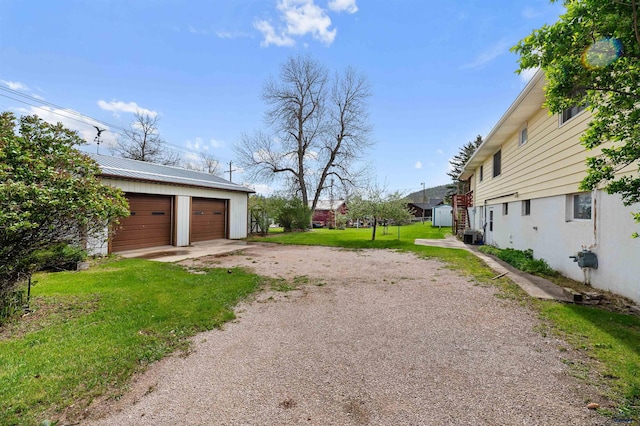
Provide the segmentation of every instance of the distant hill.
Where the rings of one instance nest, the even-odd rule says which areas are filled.
[[[453,190],[451,185],[442,185],[430,188],[426,188],[424,192],[425,192],[424,197],[426,200],[439,198],[440,199],[444,199],[448,193],[452,192]],[[421,203],[423,202],[423,191],[419,190],[408,195],[406,198],[410,199],[412,202]]]

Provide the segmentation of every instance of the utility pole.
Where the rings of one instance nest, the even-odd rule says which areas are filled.
[[[331,227],[331,222],[333,222],[333,228],[337,227],[336,226],[336,221],[335,219],[336,213],[334,209],[334,197],[333,193],[334,179],[335,178],[331,177],[330,196],[330,211],[329,224]]]
[[[229,181],[232,182],[232,172],[235,171],[236,171],[236,169],[232,169],[232,161],[230,161],[229,164]]]
[[[426,201],[425,182],[422,182],[421,184],[423,188],[423,205],[422,209],[423,211],[422,220],[423,225],[425,220]]]

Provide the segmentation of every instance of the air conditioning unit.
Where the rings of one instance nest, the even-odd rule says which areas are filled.
[[[479,231],[468,229],[463,231],[463,242],[466,244],[479,244],[482,240],[482,235]]]

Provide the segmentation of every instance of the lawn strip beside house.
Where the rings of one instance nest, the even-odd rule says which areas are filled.
[[[203,274],[193,274],[176,265],[136,259],[106,262],[87,271],[40,274],[35,277],[36,286],[32,289],[34,317],[42,307],[44,316],[32,320],[27,317],[5,326],[0,334],[0,425],[33,425],[47,419],[53,421],[63,418],[78,418],[86,406],[97,397],[121,395],[132,375],[143,370],[151,363],[179,349],[187,349],[189,337],[200,331],[212,329],[234,318],[233,307],[242,299],[257,289],[261,282],[260,278],[239,269],[205,270]]]

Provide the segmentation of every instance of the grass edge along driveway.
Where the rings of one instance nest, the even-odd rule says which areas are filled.
[[[176,265],[137,259],[125,259],[104,262],[88,271],[36,275],[37,284],[32,290],[32,302],[37,318],[14,322],[4,326],[0,346],[0,425],[35,425],[47,419],[77,418],[93,399],[103,395],[115,396],[124,391],[133,374],[144,370],[148,365],[177,350],[188,348],[188,338],[200,331],[209,330],[235,318],[232,307],[260,286],[260,277],[238,269],[211,269],[195,275]]]
[[[90,271],[38,275],[34,293],[35,319],[8,324],[0,334],[0,425],[37,424],[45,419],[80,418],[84,408],[98,396],[116,397],[125,391],[132,375],[145,369],[147,365],[175,351],[187,348],[187,338],[200,331],[208,330],[234,318],[233,307],[237,302],[260,287],[264,279],[241,270],[211,269],[201,275],[191,274],[176,265],[132,259],[104,262]],[[413,252],[422,257],[437,258],[453,269],[473,277],[478,283],[496,285],[500,290],[497,297],[512,299],[537,311],[547,326],[541,332],[556,333],[584,355],[587,363],[577,363],[567,357],[576,376],[600,386],[603,392],[617,402],[617,407],[607,413],[616,419],[625,420],[637,419],[640,378],[637,369],[640,364],[640,322],[637,317],[611,313],[601,309],[530,300],[509,278],[491,279],[495,274],[473,255],[464,250],[413,245],[414,238],[443,238],[448,229],[433,228],[428,224],[416,224],[398,229],[379,230],[375,241],[370,240],[370,229],[340,231],[323,229],[299,234],[276,234],[258,241],[358,248],[387,248]]]

